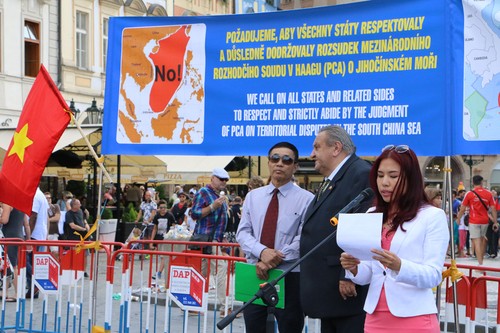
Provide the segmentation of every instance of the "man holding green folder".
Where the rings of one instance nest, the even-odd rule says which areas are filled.
[[[299,257],[299,245],[303,215],[313,197],[311,193],[295,185],[293,181],[293,176],[298,167],[298,150],[293,144],[286,142],[281,142],[274,145],[268,152],[268,166],[271,179],[270,184],[253,190],[246,196],[243,208],[243,212],[236,238],[246,256],[248,262],[255,264],[257,277],[265,281],[268,277],[268,271],[275,268],[285,270],[293,264]],[[299,266],[285,277],[285,309],[275,309],[275,317],[278,323],[279,331],[289,333],[302,332],[304,321],[304,316],[300,302],[299,282]],[[245,324],[247,333],[266,333],[267,306],[251,304],[244,309]]]

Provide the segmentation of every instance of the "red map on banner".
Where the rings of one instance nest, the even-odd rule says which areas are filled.
[[[204,133],[205,93],[204,89],[205,57],[205,43],[206,27],[202,24],[189,25],[157,26],[124,29],[123,36],[120,87],[120,101],[118,117],[120,130],[116,140],[125,143],[163,143],[182,144],[189,143],[198,144],[204,141]]]
[[[149,56],[153,61],[155,68],[155,80],[152,87],[150,95],[150,106],[153,112],[163,112],[167,106],[180,85],[182,81],[184,69],[184,60],[186,52],[186,47],[190,39],[186,34],[186,27],[183,26],[173,34],[165,38],[158,41],[158,45]]]

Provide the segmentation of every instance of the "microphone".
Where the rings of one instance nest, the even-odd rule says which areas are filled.
[[[265,284],[262,285],[258,292],[237,311],[233,312],[217,323],[217,327],[221,330],[231,323],[235,319],[237,314],[239,313],[250,304],[252,304],[256,299],[261,298],[266,304],[270,303],[269,298],[275,295],[270,293],[276,284],[302,262],[319,248],[336,236],[336,230],[335,230],[316,245],[304,255],[293,263],[292,265],[282,272],[279,276]],[[364,201],[373,197],[374,193],[370,187],[364,190],[353,200],[349,204],[339,211],[340,212],[331,219],[331,223],[336,226],[338,222],[338,218],[339,214],[352,212]]]
[[[348,204],[338,212],[335,216],[331,218],[330,222],[333,226],[337,226],[339,214],[349,213],[353,211],[363,202],[370,199],[374,196],[374,192],[371,188],[367,188],[364,190],[355,198]]]

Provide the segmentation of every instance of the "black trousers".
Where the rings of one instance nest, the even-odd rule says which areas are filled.
[[[491,256],[496,256],[498,252],[498,250],[499,230],[494,231],[493,229],[493,225],[490,223],[487,230],[487,234],[486,236],[488,240],[488,248],[487,253]]]
[[[290,333],[298,333],[302,332],[304,321],[304,316],[301,305],[299,288],[300,284],[300,273],[290,272],[285,278],[285,309],[275,309],[275,317],[278,323],[279,332]],[[266,333],[267,306],[251,304],[244,309],[244,318],[246,330],[247,333]]]

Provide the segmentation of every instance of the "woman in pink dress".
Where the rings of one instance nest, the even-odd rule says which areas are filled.
[[[373,165],[370,175],[370,183],[376,194],[375,206],[369,211],[383,214],[382,240],[381,249],[372,249],[374,261],[361,261],[346,253],[341,254],[341,263],[346,272],[346,277],[361,285],[370,284],[364,308],[367,313],[365,324],[365,333],[390,332],[421,333],[436,333],[440,332],[435,299],[432,288],[440,284],[449,236],[445,212],[431,205],[424,191],[424,184],[418,161],[414,152],[406,145],[397,146],[391,145],[384,148]]]

